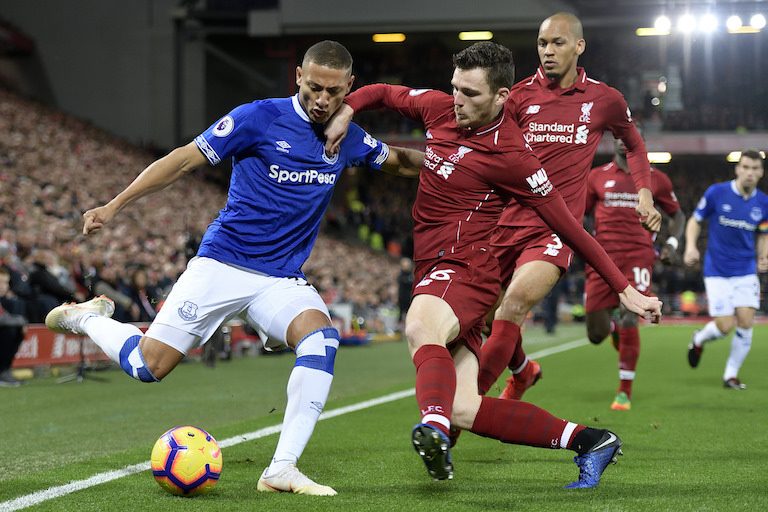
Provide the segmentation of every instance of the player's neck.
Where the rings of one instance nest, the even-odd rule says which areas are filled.
[[[625,157],[623,158],[624,157],[615,156],[614,159],[615,164],[621,169],[625,172],[630,173],[628,163]]]
[[[736,184],[736,188],[743,197],[744,199],[748,199],[754,191],[755,187],[749,187],[745,186],[737,181],[736,180],[735,186]]]
[[[561,89],[565,89],[569,88],[575,84],[578,78],[577,68],[573,66],[569,71],[565,73],[559,81],[559,85]]]

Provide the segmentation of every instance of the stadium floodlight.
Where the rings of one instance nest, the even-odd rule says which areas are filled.
[[[467,41],[490,40],[493,38],[493,32],[489,31],[465,31],[459,33],[459,39]]]
[[[670,18],[665,15],[660,15],[662,16],[657,17],[654,23],[654,27],[658,32],[669,33],[672,25]]]
[[[683,14],[678,20],[677,27],[680,32],[687,33],[691,33],[695,30],[696,26],[696,21],[695,17],[691,14]]]
[[[667,152],[648,152],[647,155],[648,159],[651,164],[664,163],[669,163],[672,157],[671,153]]]
[[[756,14],[751,17],[750,21],[750,25],[754,28],[759,30],[763,29],[766,25],[766,19],[764,15],[760,14]]]
[[[404,33],[378,33],[372,35],[372,40],[377,43],[399,43],[405,41],[406,37]]]
[[[715,15],[711,13],[707,13],[700,18],[699,23],[699,31],[706,33],[711,33],[715,31],[719,23],[718,19]]]
[[[741,18],[737,15],[731,15],[726,22],[726,26],[729,32],[738,31],[742,26],[742,22]]]

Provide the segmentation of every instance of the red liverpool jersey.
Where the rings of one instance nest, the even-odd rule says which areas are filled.
[[[578,76],[576,83],[567,89],[562,88],[544,75],[540,67],[536,74],[514,85],[505,108],[521,128],[526,140],[548,173],[553,185],[559,190],[574,217],[580,221],[583,217],[586,180],[599,144],[605,131],[611,131],[615,138],[623,140],[627,149],[627,157],[636,188],[650,188],[650,167],[644,142],[633,122],[631,114],[621,93],[601,82],[588,78],[583,68],[577,68]],[[514,202],[506,208],[499,224],[505,226],[519,226],[544,225],[534,212]]]
[[[536,209],[562,238],[597,268],[616,291],[622,290],[627,285],[627,281],[597,244],[570,215],[559,193],[552,185],[540,163],[526,143],[519,128],[505,111],[490,125],[476,129],[460,128],[456,122],[452,96],[441,91],[415,89],[384,84],[372,84],[353,92],[344,101],[356,111],[387,107],[423,124],[426,131],[426,148],[418,190],[413,209],[414,225],[414,260],[419,261],[435,259],[472,247],[476,249],[487,248],[491,234],[505,205],[513,198],[522,204]]]
[[[594,212],[595,237],[609,254],[621,248],[625,250],[638,246],[652,249],[655,235],[647,231],[642,227],[635,210],[639,198],[631,176],[614,162],[592,169],[588,177],[586,200],[586,213]],[[672,184],[668,176],[659,170],[651,169],[651,189],[656,203],[668,216],[676,213],[680,207],[672,188]]]
[[[414,224],[414,260],[432,259],[473,244],[485,246],[504,206],[514,197],[528,205],[535,206],[551,200],[552,187],[538,160],[526,145],[517,125],[505,114],[488,126],[474,130],[457,127],[452,96],[440,91],[411,89],[406,87],[374,84],[355,91],[344,100],[355,110],[387,107],[423,124],[426,132],[425,158],[413,210]]]

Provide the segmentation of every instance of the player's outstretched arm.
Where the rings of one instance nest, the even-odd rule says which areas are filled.
[[[686,246],[683,257],[684,264],[688,266],[694,266],[700,259],[700,254],[697,245],[698,238],[701,231],[701,225],[692,215],[688,220],[685,231]]]
[[[341,142],[346,137],[349,125],[352,120],[354,114],[354,110],[344,102],[326,124],[324,131],[326,137],[325,150],[327,155],[331,156],[338,153]]]
[[[649,297],[642,294],[630,285],[619,294],[619,299],[626,309],[646,319],[650,320],[654,323],[659,323],[661,315],[662,302],[656,297]]]
[[[679,244],[679,240],[683,237],[685,228],[686,220],[685,214],[683,213],[682,209],[678,209],[671,218],[668,224],[668,228],[669,236],[660,251],[660,261],[665,265],[673,264],[677,259]]]
[[[89,235],[98,231],[120,211],[125,207],[140,198],[157,191],[161,190],[177,180],[186,173],[206,163],[206,158],[193,142],[184,146],[177,148],[167,155],[150,164],[130,185],[107,204],[87,211],[83,215],[84,220],[83,235]]]
[[[399,176],[413,178],[418,176],[421,170],[425,153],[414,149],[390,146],[390,153],[387,159],[380,169],[386,172]]]

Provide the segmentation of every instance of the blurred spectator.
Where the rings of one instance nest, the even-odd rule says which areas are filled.
[[[400,259],[400,272],[398,278],[398,304],[400,311],[400,321],[404,322],[411,301],[411,297],[414,280],[414,268],[413,261],[409,258],[404,257]]]
[[[20,385],[20,381],[13,376],[11,372],[11,366],[20,345],[23,340],[26,331],[27,323],[26,319],[20,315],[7,312],[4,308],[6,301],[6,297],[10,289],[10,274],[5,267],[0,267],[0,387],[16,387]]]
[[[149,276],[146,267],[140,266],[133,270],[128,288],[129,293],[133,302],[138,307],[138,316],[134,316],[132,321],[139,322],[151,322],[154,318],[158,310],[158,306],[162,299],[162,291],[156,286],[149,281]]]
[[[86,298],[80,292],[76,292],[74,285],[70,280],[68,283],[68,275],[60,266],[55,252],[49,249],[38,249],[33,255],[29,274],[30,284],[38,307],[37,316],[30,316],[30,322],[43,322],[45,315],[49,311],[63,302],[81,301]]]
[[[103,295],[113,300],[115,304],[115,311],[113,315],[114,319],[120,322],[128,322],[140,316],[139,306],[133,300],[131,296],[123,292],[124,286],[121,282],[113,265],[105,265],[101,269],[93,287],[93,295],[99,296]]]

